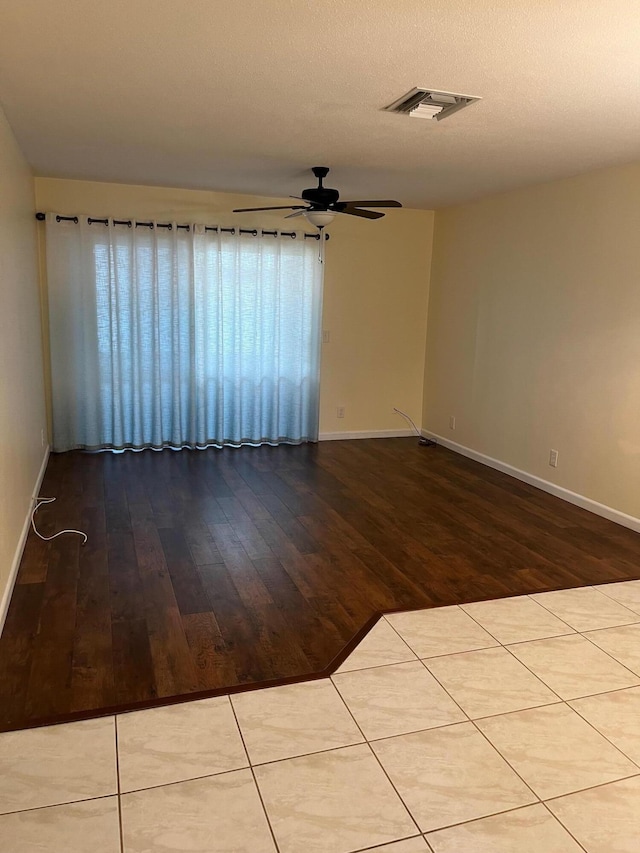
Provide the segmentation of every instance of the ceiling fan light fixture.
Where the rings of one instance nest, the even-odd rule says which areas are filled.
[[[336,215],[337,214],[331,211],[313,210],[308,210],[303,214],[309,223],[319,228],[324,228],[332,222]]]

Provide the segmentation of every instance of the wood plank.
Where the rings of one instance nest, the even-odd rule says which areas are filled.
[[[33,642],[25,712],[30,717],[36,718],[68,713],[72,709],[71,678],[77,602],[80,536],[65,535],[55,540],[52,544],[50,561],[45,584],[37,634]]]
[[[71,701],[73,709],[82,710],[113,704],[114,699],[114,678],[110,597],[110,577],[109,572],[105,513],[102,507],[87,506],[82,515],[82,528],[88,535],[87,543],[80,547],[76,614],[71,679]]]

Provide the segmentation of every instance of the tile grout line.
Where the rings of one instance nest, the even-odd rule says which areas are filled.
[[[568,706],[573,712],[578,714],[578,716],[598,734],[603,738],[618,752],[634,764],[640,774],[640,762],[635,760],[628,755],[619,747],[603,732],[602,732],[576,708],[574,708],[566,702]],[[592,697],[579,697],[582,698],[594,698]],[[598,695],[608,695],[606,694],[595,694]],[[629,690],[634,688],[625,688]],[[615,693],[620,691],[611,691]],[[572,701],[580,701],[578,700],[569,700]],[[637,774],[629,774],[633,776]]]
[[[487,736],[479,727],[473,719],[471,722],[475,729],[476,729],[489,745],[501,758],[532,794],[537,802],[541,802],[542,800],[533,788],[525,780],[507,758]],[[520,712],[512,712],[516,714]]]
[[[460,720],[424,728],[414,729],[392,735],[384,735],[381,737],[367,738],[356,720],[356,724],[365,738],[365,742],[371,743],[415,733],[450,727],[464,722],[471,721],[470,717],[434,674],[428,668],[422,659],[418,658],[414,661],[411,661],[398,664],[392,664],[384,665],[384,667],[398,666],[402,666],[406,663],[420,663],[431,677],[464,716],[466,720]],[[351,715],[355,717],[348,704],[340,692],[338,685],[334,684]],[[368,671],[379,667],[369,667],[366,671]],[[365,671],[366,670],[355,670],[351,672]],[[351,674],[349,673],[342,673],[345,675]]]
[[[492,743],[484,732],[477,725],[476,727],[485,738],[529,788],[533,791],[539,802],[544,803],[551,800],[560,798],[592,789],[606,786],[625,779],[634,778],[640,775],[640,767],[631,759],[623,753],[603,735],[599,731],[589,724],[592,729],[604,739],[624,757],[628,759],[636,768],[638,772],[630,773],[623,776],[593,785],[586,786],[551,797],[543,798],[537,795],[533,790],[503,754],[497,746]],[[523,713],[523,711],[516,711],[505,714],[495,716],[507,716],[512,714]],[[570,710],[574,710],[563,700],[561,704],[566,705]],[[555,703],[544,707],[555,707],[560,703]],[[538,708],[532,708],[523,710],[526,711],[530,710],[534,711]],[[471,721],[475,725],[475,721]]]
[[[0,813],[0,820],[6,816],[20,814],[24,814],[62,807],[72,806],[77,804],[109,799],[118,796],[114,793],[93,797],[89,797],[76,800],[72,800],[27,808],[14,810]]]
[[[509,646],[502,646],[515,660],[544,686],[552,692],[557,698],[559,702],[564,702],[564,698],[540,676],[535,673],[528,665],[528,664],[518,658]],[[546,703],[549,704],[558,704],[556,703]],[[554,638],[546,638],[550,640]],[[536,640],[531,642],[537,642]]]
[[[356,726],[360,732],[364,739],[364,743],[375,760],[405,809],[410,818],[413,822],[419,834],[422,834],[422,830],[412,812],[407,805],[404,799],[401,795],[393,781],[390,777],[370,743],[367,739],[357,720],[337,687],[334,684],[333,687]],[[404,836],[406,838],[415,836]],[[405,839],[394,839],[397,841]]]
[[[467,653],[471,651],[482,651],[497,647],[502,645],[499,640],[495,637],[474,619],[473,621],[492,638],[497,645],[489,646],[480,646],[475,648],[421,657],[418,653],[399,632],[397,628],[396,629],[387,618],[388,623],[398,636],[419,660],[429,660],[435,658],[447,657]],[[411,613],[428,612],[442,608],[423,608],[422,610],[402,611],[388,615],[400,615],[403,613]],[[456,607],[467,615],[465,611],[458,605],[446,605],[443,607]]]
[[[598,633],[610,630],[614,630],[618,629],[627,628],[638,627],[640,623],[636,622],[629,623],[625,623],[618,625],[611,625],[604,627],[592,628],[577,633],[580,633],[584,635],[592,633]]]
[[[590,853],[578,840],[564,823],[560,819],[560,818],[553,813],[546,802],[542,802],[543,806],[551,817],[559,824],[585,853]]]
[[[492,604],[497,601],[517,601],[521,598],[531,602],[552,615],[556,619],[572,631],[576,630],[564,619],[554,613],[534,598],[533,595],[545,595],[545,592],[523,592],[522,595],[510,595],[505,598],[489,598],[484,601],[469,601],[468,603],[459,605],[462,610],[483,628],[491,635],[491,631],[487,628],[471,613],[464,609],[467,607],[471,607],[475,604]],[[569,589],[586,589],[586,587],[569,587]],[[549,590],[549,592],[563,592],[566,590]],[[497,641],[503,646],[502,640]]]
[[[420,659],[415,656],[411,659],[383,664],[375,664],[347,670],[343,670],[340,668],[327,677],[332,680],[337,676],[349,675],[354,672],[368,671],[374,669],[380,669],[392,666],[397,666],[409,663],[414,663]]]
[[[638,623],[625,623],[621,625],[615,625],[594,629],[590,629],[582,631],[575,629],[572,632],[559,635],[558,634],[546,637],[540,637],[535,639],[515,641],[503,644],[505,648],[545,642],[549,640],[561,640],[567,638],[581,637],[589,641],[598,648],[610,657],[612,656],[592,641],[590,639],[587,634],[599,631],[605,631],[637,626],[640,627],[640,622]]]
[[[576,629],[571,626],[563,619],[562,619],[531,597],[533,594],[526,593],[518,596],[510,596],[506,599],[492,599],[486,600],[490,603],[509,600],[526,599],[539,606],[548,613],[549,613],[562,623],[569,629],[568,633],[575,633]],[[464,605],[459,605],[462,610],[475,622],[495,639],[502,646],[506,645],[478,620],[473,614],[468,612],[465,607],[475,604],[482,604],[487,602],[471,602]],[[564,633],[551,636],[564,636]],[[533,593],[537,595],[542,593]]]
[[[561,698],[562,702],[567,703],[586,699],[595,698],[629,690],[634,690],[640,688],[640,683],[636,684],[633,684],[626,687],[620,687],[610,688],[594,693],[589,693],[567,698],[568,699]],[[554,704],[553,702],[548,704]]]
[[[474,722],[501,717],[510,714],[520,713],[526,711],[556,706],[562,703],[563,700],[559,700],[553,701],[518,709],[503,711],[491,714],[487,714],[468,718],[470,722]]]
[[[557,619],[567,625],[573,633],[577,631],[567,620],[553,612],[550,608],[543,604],[533,597],[535,595],[542,595],[547,594],[544,592],[540,592],[536,593],[529,593],[525,594],[527,598],[537,604]],[[562,592],[570,590],[585,589],[594,589],[593,585],[588,584],[582,587],[571,587],[567,589],[547,591],[550,592]]]
[[[348,851],[348,853],[375,853],[385,847],[390,846],[407,841],[411,841],[418,839],[426,841],[423,834],[421,833],[407,837],[390,842],[383,842],[374,846],[371,846],[362,848],[358,848]],[[428,844],[425,853],[431,853],[431,848]]]
[[[580,632],[579,635],[617,664],[629,672],[639,683],[635,686],[640,686],[640,676],[612,655],[607,650],[603,649],[594,642],[584,633]],[[626,627],[630,625],[622,625],[620,626],[610,626],[611,629]],[[640,623],[631,623],[635,625]],[[610,630],[608,629],[599,629],[602,630]],[[626,689],[625,687],[620,689]]]
[[[592,585],[592,587],[602,594],[634,613],[636,612],[633,607],[620,601],[605,591],[602,587],[607,588],[610,586],[617,584],[627,584],[634,583],[634,580],[628,581],[614,581],[610,583],[599,584],[597,585]],[[636,606],[640,606],[640,605],[633,605]]]
[[[605,782],[583,788],[563,794],[553,796],[541,801],[543,804],[547,804],[553,801],[564,799],[567,797],[602,788],[606,788],[617,783],[638,778],[640,781],[640,772],[639,772]]]
[[[537,640],[514,643],[503,646],[510,654],[545,686],[558,697],[561,702],[566,703],[570,701],[576,701],[583,698],[588,698],[629,689],[640,687],[640,677],[619,661],[592,642],[591,644],[605,654],[615,663],[628,671],[639,683],[630,685],[623,687],[616,687],[565,699],[558,691],[545,681],[543,677],[530,668],[530,665],[516,656],[512,647],[537,642],[543,642],[549,639],[559,639],[570,636],[580,637],[591,643],[590,639],[577,631],[572,634],[546,638],[541,638]]]
[[[249,768],[258,797],[262,807],[266,822],[270,832],[275,849],[279,853],[280,849],[263,796],[258,782],[244,738],[242,731],[236,712],[236,710],[230,697],[228,697],[231,708],[238,732],[249,764]]]
[[[251,766],[248,762],[246,766],[234,768],[229,770],[225,770],[213,773],[206,773],[202,775],[193,776],[183,779],[151,785],[122,792],[122,796],[160,789],[182,784],[188,782],[192,782],[225,776],[243,770],[249,770]]]
[[[465,654],[468,654],[472,652],[487,651],[501,647],[497,640],[496,644],[491,646],[483,646],[452,652],[434,655],[421,656],[417,655],[418,659],[422,661],[426,661],[440,659],[447,657],[453,657]]]
[[[535,802],[526,804],[505,809],[495,813],[467,819],[457,823],[451,824],[424,832],[425,840],[428,840],[426,836],[440,832],[449,830],[475,823],[479,823],[488,819],[512,814],[521,811],[539,806],[545,806],[545,801],[538,800]],[[545,853],[542,849],[539,853]],[[459,852],[464,853],[464,851]]]
[[[431,672],[423,659],[419,659],[426,670],[429,674],[456,706],[464,716],[467,719],[456,723],[446,724],[449,725],[453,725],[468,721],[471,722],[471,718],[458,702],[441,682],[434,673]],[[439,727],[431,727],[434,728],[441,728]]]
[[[121,853],[124,853],[125,849],[124,842],[124,834],[122,816],[121,787],[120,774],[120,760],[119,753],[118,730],[118,716],[114,714],[115,755],[116,759],[117,802],[119,827],[120,845]]]
[[[551,692],[556,697],[557,701],[547,701],[534,705],[510,711],[500,711],[495,713],[476,716],[472,717],[468,715],[470,720],[479,719],[484,719],[490,717],[500,716],[507,713],[515,713],[521,710],[530,710],[537,707],[545,707],[563,701],[561,697],[548,685],[538,676],[534,673],[513,655],[511,656],[526,669],[540,684]],[[426,661],[425,665],[430,673],[436,677],[434,673],[430,670]],[[501,646],[505,651],[509,651],[508,647]],[[444,690],[446,685],[442,684]],[[474,654],[472,651],[467,654]]]
[[[588,585],[583,587],[575,587],[559,590],[555,590],[547,592],[527,594],[529,598],[537,603],[558,619],[568,625],[570,624],[567,620],[554,613],[550,608],[533,598],[533,595],[540,595],[553,594],[559,592],[574,592],[581,589],[590,589],[597,593],[602,594],[594,585]],[[605,598],[621,607],[624,610],[628,611],[630,615],[634,617],[630,622],[623,623],[623,625],[630,624],[638,624],[640,621],[640,614],[626,607],[622,604],[609,596],[603,594]],[[620,625],[613,625],[607,627],[623,627]],[[574,628],[577,633],[581,633],[579,630]]]

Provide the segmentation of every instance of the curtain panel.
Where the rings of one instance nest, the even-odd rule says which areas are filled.
[[[51,354],[54,451],[84,449],[201,448],[226,445],[296,443],[318,440],[319,363],[323,265],[319,263],[317,241],[296,237],[220,233],[195,225],[186,230],[105,224],[79,217],[79,222],[57,221],[55,214],[47,214],[46,232]]]

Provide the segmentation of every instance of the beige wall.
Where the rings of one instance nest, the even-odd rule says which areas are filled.
[[[427,343],[423,424],[435,433],[630,515],[640,517],[640,163],[538,186],[439,211],[436,216]],[[559,450],[558,469],[548,467],[549,449]],[[449,430],[449,416],[456,416],[456,431]]]
[[[401,210],[389,212],[383,220],[369,221],[339,215],[331,226],[326,258],[323,328],[331,333],[331,341],[322,348],[320,432],[402,430],[407,424],[391,410],[394,405],[408,412],[419,422],[422,405],[423,377],[433,211]],[[277,213],[233,215],[232,208],[288,203],[283,200],[200,191],[52,179],[35,178],[37,208],[64,214],[148,218],[160,221],[195,221],[215,224],[304,229],[305,223],[298,219],[287,222]],[[345,406],[345,419],[336,418],[336,407]]]
[[[29,169],[18,149],[4,115],[0,109],[0,472],[0,601],[5,591],[45,451],[40,438],[45,424],[36,242],[34,215],[33,180]]]

